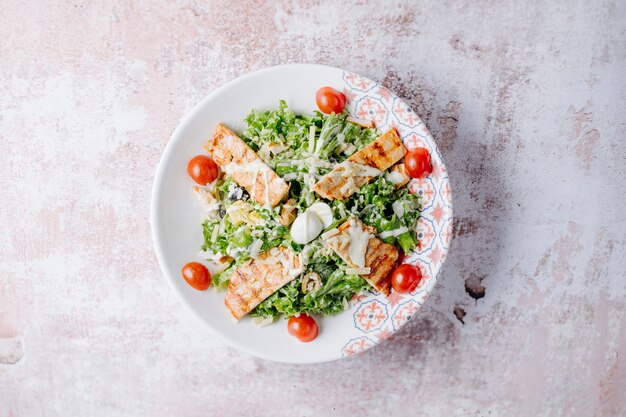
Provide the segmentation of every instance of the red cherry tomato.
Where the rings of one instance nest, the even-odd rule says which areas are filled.
[[[183,277],[188,284],[197,290],[203,291],[209,288],[211,280],[211,275],[207,268],[203,265],[197,262],[191,262],[184,265],[182,269],[182,273]]]
[[[205,185],[214,181],[218,175],[218,167],[212,159],[204,155],[198,155],[190,160],[187,167],[187,171],[190,177],[197,183],[201,185]]]
[[[346,99],[344,94],[330,87],[323,87],[317,91],[316,96],[316,102],[319,108],[322,112],[327,114],[334,113],[338,114],[342,112],[344,108],[346,103]]]
[[[399,293],[408,293],[414,291],[422,279],[422,274],[420,269],[416,266],[408,264],[402,264],[393,271],[391,279],[392,285],[395,291]]]
[[[288,330],[291,335],[296,337],[302,342],[308,342],[313,340],[317,337],[318,333],[318,326],[313,318],[305,314],[300,314],[298,317],[294,316],[289,319],[288,324]]]
[[[408,173],[413,178],[422,178],[428,176],[432,171],[431,159],[429,152],[426,148],[420,147],[413,149],[406,154],[404,163]]]

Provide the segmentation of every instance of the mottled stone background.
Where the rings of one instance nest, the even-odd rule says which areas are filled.
[[[398,1],[360,2],[278,1],[167,1],[72,2],[4,0],[0,24],[0,416],[171,416],[175,415],[310,416],[626,416],[626,124],[626,3],[622,1]],[[290,366],[261,361],[235,351],[209,335],[173,296],[159,270],[152,246],[149,225],[149,202],[153,176],[160,154],[181,117],[214,88],[250,70],[291,62],[316,62],[345,68],[382,82],[409,101],[431,129],[446,159],[453,187],[456,220],[452,250],[431,299],[409,325],[386,342],[358,357],[316,366]]]

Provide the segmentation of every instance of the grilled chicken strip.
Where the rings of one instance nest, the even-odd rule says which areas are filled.
[[[326,232],[327,237],[324,242],[342,258],[345,262],[365,279],[378,291],[388,296],[390,294],[391,280],[390,273],[394,268],[399,255],[397,250],[393,245],[385,243],[375,237],[376,230],[372,226],[367,226],[357,219],[353,218],[345,222],[334,231]]]
[[[266,164],[258,156],[246,143],[223,124],[219,122],[213,134],[214,135],[203,145],[206,150],[221,169],[226,173],[232,176],[239,185],[245,188],[255,201],[269,208],[273,207],[283,199],[289,190],[289,185]]]
[[[331,200],[335,199],[344,200],[349,197],[361,187],[403,158],[407,151],[395,129],[391,129],[363,148],[352,155],[345,161],[337,166],[330,172],[325,175],[312,187],[316,193],[325,198]]]
[[[235,319],[239,320],[251,311],[264,300],[275,292],[298,276],[302,271],[299,258],[293,251],[281,246],[262,253],[257,259],[250,260],[234,271],[230,279],[226,296],[224,302],[227,308]]]

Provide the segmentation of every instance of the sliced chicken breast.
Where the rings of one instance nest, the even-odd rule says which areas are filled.
[[[298,276],[302,271],[300,260],[293,251],[281,246],[262,253],[255,259],[249,261],[234,271],[230,279],[226,296],[224,302],[228,310],[237,321],[251,311],[264,300],[275,292]]]
[[[335,199],[344,200],[354,193],[361,187],[403,158],[407,151],[395,129],[391,129],[363,148],[352,155],[345,161],[337,166],[330,172],[323,176],[313,187],[314,191],[324,198],[331,200]]]
[[[373,227],[367,226],[357,219],[353,218],[345,222],[334,231],[326,232],[325,243],[352,268],[377,290],[386,295],[390,295],[391,280],[390,273],[394,268],[399,255],[398,251],[393,245],[385,243],[375,237],[376,231]]]
[[[227,174],[231,175],[240,186],[244,187],[255,201],[267,207],[273,207],[283,199],[289,190],[289,185],[270,168],[246,143],[223,124],[219,122],[212,136],[203,146],[221,169]]]

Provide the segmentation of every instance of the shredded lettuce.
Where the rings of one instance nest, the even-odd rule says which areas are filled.
[[[392,244],[398,243],[406,254],[417,245],[417,236],[415,230],[421,206],[421,197],[410,193],[406,187],[396,189],[394,185],[382,176],[357,190],[355,194],[345,201],[333,200],[333,208],[349,213],[359,218],[366,224],[374,227],[380,232],[389,232],[399,230],[408,229],[408,231],[397,236],[392,236],[381,238],[384,242]],[[393,210],[393,203],[402,207],[403,214],[399,217]]]
[[[299,245],[291,240],[288,227],[282,225],[279,220],[283,202],[271,210],[259,205],[229,176],[218,179],[216,196],[219,204],[218,215],[206,219],[203,224],[204,243],[202,249],[208,255],[230,259],[231,265],[211,278],[213,286],[220,290],[225,289],[234,270],[251,258],[253,251],[265,251],[280,245],[287,246],[307,259],[305,272],[260,303],[250,314],[254,317],[275,317],[281,315],[288,317],[301,313],[318,314],[334,314],[344,310],[354,295],[368,288],[367,282],[361,276],[346,274],[346,263],[322,243],[320,236],[307,245]],[[247,127],[241,137],[265,162],[290,184],[288,199],[293,201],[300,213],[320,198],[311,189],[318,179],[359,149],[373,141],[380,133],[376,128],[365,128],[347,121],[345,113],[327,115],[317,112],[312,115],[298,115],[289,109],[285,101],[280,101],[277,110],[253,111],[245,118]],[[333,211],[333,224],[325,230],[338,226],[350,217],[356,217],[375,228],[383,241],[400,246],[406,254],[418,243],[415,229],[421,203],[420,197],[410,193],[406,187],[398,189],[381,175],[344,201],[335,200],[329,203]],[[319,287],[307,291],[302,284],[302,277],[309,272],[315,272],[320,278]]]
[[[302,289],[301,276],[288,284],[265,300],[251,312],[252,317],[274,317],[281,314],[289,317],[299,313],[332,315],[342,311],[354,295],[369,287],[367,283],[361,276],[346,274],[343,270],[337,269],[336,259],[319,262],[313,266],[309,265],[309,269],[317,272],[322,277],[322,286],[315,291],[304,293]]]

